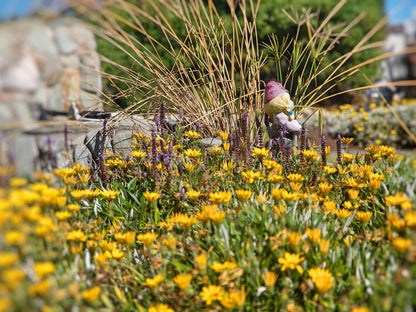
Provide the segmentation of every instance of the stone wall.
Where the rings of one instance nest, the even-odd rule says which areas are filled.
[[[63,16],[53,18],[39,17],[30,17],[0,23],[0,166],[12,163],[16,166],[16,174],[31,177],[36,170],[49,170],[53,167],[64,167],[74,162],[85,162],[82,152],[75,155],[73,150],[82,151],[86,149],[84,139],[88,132],[101,127],[103,121],[89,122],[85,123],[72,120],[63,115],[61,120],[57,119],[39,121],[42,110],[64,112],[68,112],[71,103],[75,102],[80,111],[84,110],[103,111],[100,99],[102,87],[99,57],[93,32],[81,21],[73,17]],[[65,135],[64,128],[69,129]]]
[[[61,17],[50,20],[40,17],[28,18],[0,23],[0,129],[14,126],[18,122],[26,122],[38,119],[41,107],[48,110],[61,111],[68,111],[69,104],[74,101],[82,109],[102,110],[102,105],[99,100],[100,92],[102,88],[99,57],[96,51],[96,42],[93,33],[78,19],[71,17]]]

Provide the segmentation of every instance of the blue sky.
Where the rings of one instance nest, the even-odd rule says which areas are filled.
[[[43,3],[48,3],[53,6],[59,4],[60,0],[0,0],[0,20],[1,20],[13,17],[18,17],[27,15],[34,9],[38,8]],[[392,13],[389,17],[389,23],[394,24],[411,20],[412,8],[416,8],[416,0],[384,0],[385,4],[385,13]]]
[[[384,0],[385,6],[385,12],[390,15],[389,16],[389,23],[394,24],[400,23],[406,21],[410,21],[412,18],[412,12],[416,7],[416,0]]]

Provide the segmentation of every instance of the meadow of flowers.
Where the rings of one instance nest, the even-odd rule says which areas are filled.
[[[366,109],[361,106],[347,104],[339,106],[336,110],[325,112],[327,125],[326,129],[330,135],[335,136],[341,134],[350,137],[354,137],[354,142],[359,145],[364,146],[371,144],[386,145],[398,147],[414,147],[415,143],[414,136],[416,132],[416,104],[413,100],[403,99],[392,102],[392,105],[370,103]],[[319,122],[313,117],[315,125]],[[413,138],[408,134],[413,134]],[[407,131],[403,127],[407,127]]]
[[[252,146],[238,136],[218,131],[223,145],[203,149],[198,131],[179,129],[174,135],[163,131],[150,137],[136,133],[132,142],[133,153],[127,158],[106,152],[101,173],[77,164],[70,168],[57,169],[52,173],[36,173],[36,182],[13,176],[13,167],[1,167],[0,210],[0,311],[330,311],[402,311],[416,305],[416,244],[416,209],[415,205],[416,165],[397,155],[394,148],[381,145],[369,145],[364,152],[351,154],[348,149],[351,139],[339,137],[336,146],[306,142],[304,132],[298,149],[289,149],[280,143]]]

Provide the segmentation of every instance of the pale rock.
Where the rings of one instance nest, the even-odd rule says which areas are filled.
[[[75,40],[74,41],[75,34],[72,33],[70,28],[65,23],[63,24],[58,24],[56,28],[54,29],[55,33],[55,39],[57,43],[57,45],[61,53],[66,54],[70,54],[76,52],[78,48],[78,46]]]
[[[40,73],[36,63],[28,48],[24,47],[20,56],[18,60],[14,64],[10,64],[2,73],[0,77],[0,89],[17,92],[35,92],[40,83]]]
[[[94,51],[90,51],[81,55],[80,59],[82,64],[80,68],[81,74],[81,89],[98,94],[102,89],[102,83],[100,71],[100,62],[98,54]]]
[[[126,131],[115,131],[115,132],[112,136],[111,140],[111,144],[114,151],[125,158],[130,155],[132,151],[131,144],[132,137],[132,133],[131,129],[130,131],[124,130]]]
[[[21,135],[16,138],[13,142],[13,151],[15,159],[14,160],[16,168],[16,175],[26,177],[32,179],[35,169],[35,159],[37,159],[38,155],[35,138],[31,136]]]

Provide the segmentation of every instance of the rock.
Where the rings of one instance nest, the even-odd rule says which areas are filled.
[[[125,114],[121,114],[112,120],[109,123],[111,127],[119,131],[124,130],[129,130],[133,132],[139,132],[150,136],[152,132],[156,130],[156,126],[154,122],[150,120],[146,119],[142,116],[136,115],[129,116]]]
[[[72,23],[71,30],[76,35],[74,39],[80,49],[85,50],[96,51],[97,47],[96,41],[93,33],[88,27],[81,22],[78,19],[76,23]]]
[[[103,133],[102,129],[94,129],[89,131],[88,131],[85,137],[85,141],[84,142],[85,144],[89,150],[92,156],[94,161],[97,160],[101,153],[105,152],[101,150],[102,146],[103,137]],[[110,141],[109,133],[107,133],[107,137],[105,139],[104,149],[108,149],[111,153],[113,151],[112,148]]]
[[[99,93],[102,89],[102,83],[100,71],[100,62],[98,54],[94,51],[89,51],[89,53],[82,54],[80,59],[82,64],[80,68],[81,72],[81,87],[82,89],[99,95]]]
[[[45,108],[51,110],[60,111],[64,111],[64,106],[62,93],[62,89],[60,85],[55,85],[55,86],[47,88],[47,103]]]
[[[78,70],[80,66],[80,60],[79,56],[75,54],[70,54],[72,55],[61,55],[59,56],[60,64],[61,64],[63,68],[71,68],[76,69]]]
[[[80,74],[77,70],[70,68],[64,68],[61,72],[60,89],[61,87],[63,98],[64,106],[64,110],[67,111],[69,107],[69,103],[79,101],[81,90],[81,79]]]
[[[14,116],[12,108],[12,105],[9,103],[0,102],[0,112],[1,110],[0,119],[0,130],[2,130],[2,126],[4,127],[7,123],[11,122],[16,119]]]
[[[205,147],[209,147],[218,146],[218,147],[222,145],[222,140],[217,138],[205,138],[201,139],[201,144]]]
[[[97,111],[103,111],[103,106],[102,102],[98,101],[96,93],[91,93],[84,90],[81,90],[80,97],[80,103],[82,107],[88,110]]]
[[[22,135],[17,137],[14,141],[13,147],[14,157],[14,161],[16,168],[16,175],[26,177],[32,179],[35,169],[35,160],[37,159],[38,155],[35,138],[30,136]]]
[[[0,77],[0,89],[16,92],[34,92],[38,87],[40,83],[40,73],[36,63],[28,48],[24,47],[21,52],[21,54],[16,62],[8,65],[2,73]]]
[[[56,28],[54,29],[55,33],[55,39],[57,43],[57,45],[59,49],[62,54],[70,54],[76,52],[78,48],[78,46],[75,40],[74,41],[75,34],[72,33],[71,30],[65,22],[60,22],[62,23],[56,23],[58,24]]]
[[[55,44],[53,30],[46,24],[42,20],[35,18],[30,18],[30,19],[18,21],[25,27],[24,32],[27,37],[27,41],[36,56],[42,56],[47,62],[49,57],[58,55],[58,50]]]
[[[112,137],[111,142],[113,150],[119,154],[125,158],[131,154],[132,150],[131,145],[132,135],[132,131],[126,131],[115,131],[114,135]]]
[[[31,121],[32,119],[31,107],[24,101],[20,100],[16,100],[13,104],[14,106],[15,114],[15,118],[19,121]]]
[[[76,144],[73,150],[73,162],[82,164],[85,167],[89,167],[89,162],[90,158],[92,161],[92,156],[88,148],[82,143],[81,143],[77,145]],[[81,138],[85,139],[85,135]]]
[[[59,79],[60,79],[61,75],[62,66],[58,57],[59,56],[51,56],[41,64],[41,77],[44,82],[47,86],[51,86],[57,83],[58,83]]]

